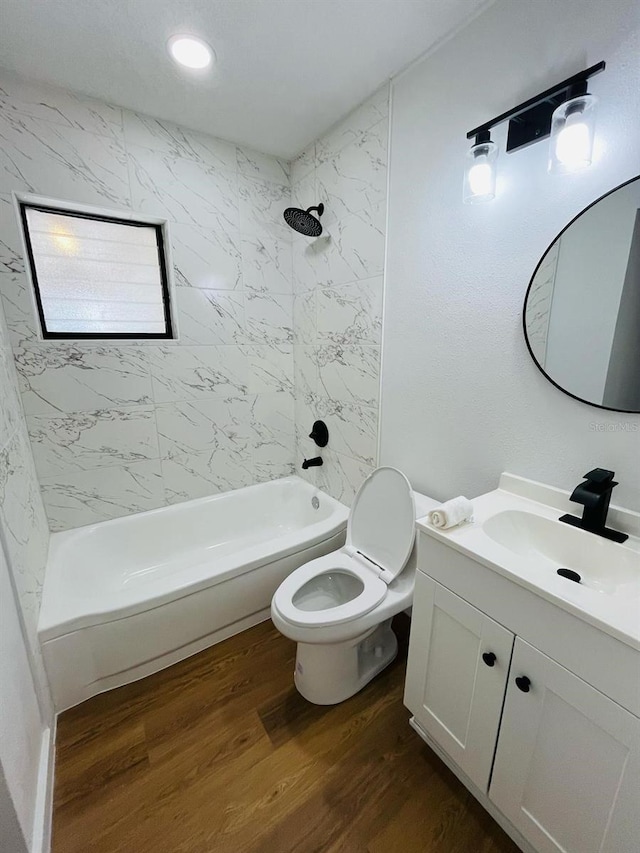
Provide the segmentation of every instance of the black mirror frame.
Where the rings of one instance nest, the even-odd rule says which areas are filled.
[[[613,408],[589,401],[570,392],[553,380],[536,359],[529,341],[526,324],[526,309],[530,291],[539,268],[552,247],[556,242],[573,223],[589,210],[605,198],[617,191],[634,182],[640,180],[640,174],[615,187],[595,200],[581,211],[558,233],[545,250],[535,268],[528,285],[524,300],[522,316],[522,324],[524,337],[527,348],[533,362],[538,369],[549,382],[564,394],[580,402],[595,408],[625,414],[640,414],[639,410],[629,410]]]

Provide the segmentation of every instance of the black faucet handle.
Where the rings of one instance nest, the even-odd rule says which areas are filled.
[[[584,475],[585,481],[576,486],[570,496],[570,501],[582,504],[584,508],[582,518],[578,518],[570,514],[564,514],[558,520],[613,541],[621,543],[627,540],[629,535],[606,527],[606,520],[613,488],[619,484],[613,479],[615,472],[601,468],[596,468]]]
[[[316,420],[313,425],[312,431],[308,436],[320,447],[324,447],[328,444],[329,436],[328,429],[325,423],[320,420]]]
[[[618,485],[613,480],[615,473],[609,470],[601,468],[596,468],[584,475],[584,479],[602,486],[607,485],[611,485],[611,487]]]

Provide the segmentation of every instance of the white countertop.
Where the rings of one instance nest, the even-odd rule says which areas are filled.
[[[620,557],[627,567],[633,566],[634,575],[637,557],[637,579],[614,590],[605,591],[570,581],[556,574],[558,567],[580,568],[557,562],[533,548],[521,550],[517,553],[491,538],[483,528],[485,522],[499,513],[514,510],[534,514],[565,527],[557,518],[566,512],[579,516],[581,507],[571,503],[567,492],[510,474],[502,474],[498,489],[473,499],[474,520],[446,530],[433,527],[427,517],[417,520],[418,530],[464,554],[631,646],[640,650],[640,514],[617,507],[612,507],[606,525],[630,534],[625,544],[613,543],[594,534],[567,526],[573,536],[590,538],[579,542],[591,551],[591,559],[597,561],[599,552],[603,554],[603,573],[606,577],[606,561]]]

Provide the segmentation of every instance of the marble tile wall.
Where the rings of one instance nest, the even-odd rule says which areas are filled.
[[[528,340],[535,358],[543,368],[546,362],[546,353],[549,324],[558,259],[561,240],[559,238],[550,248],[538,267],[527,297],[526,323]]]
[[[294,341],[291,233],[281,218],[291,194],[289,163],[183,128],[65,92],[4,76],[0,77],[0,292],[13,348],[35,464],[51,530],[63,530],[292,473],[294,464]],[[156,215],[169,221],[179,342],[166,344],[39,342],[11,199],[11,191],[26,191],[58,199]],[[33,465],[24,434],[19,433],[4,480],[20,465]],[[327,307],[346,325],[356,296],[346,289],[339,305]],[[341,369],[326,367],[326,380],[335,385],[343,381]],[[23,491],[35,487],[32,475],[21,479]],[[325,323],[327,345],[339,345]],[[33,524],[42,527],[40,514]]]
[[[55,89],[33,85],[4,74],[0,81],[0,292],[15,360],[34,461],[51,530],[61,530],[298,472],[347,503],[376,462],[385,226],[388,113],[388,86],[376,94],[290,164],[184,128]],[[10,192],[26,191],[49,197],[160,216],[169,221],[179,342],[141,343],[39,342]],[[305,207],[323,200],[325,234],[315,242],[297,236],[282,221],[282,211],[291,201]],[[316,451],[306,436],[315,417],[325,417],[332,433],[323,468],[301,472],[300,461]]]
[[[3,312],[0,305],[0,549],[4,549],[10,567],[35,668],[34,676],[38,679],[40,691],[45,691],[46,680],[40,657],[37,636],[37,624],[49,542],[49,529],[41,497],[18,390],[18,382]],[[3,256],[0,260],[0,277],[7,274]]]
[[[324,136],[306,149],[291,165],[292,203],[305,208],[323,201],[326,207],[322,220],[326,232],[315,240],[293,235],[295,416],[298,465],[304,456],[316,456],[319,450],[308,437],[314,419],[321,417],[328,423],[330,443],[322,452],[324,467],[297,472],[348,504],[363,479],[377,465],[377,447],[385,233],[389,88],[385,86]]]

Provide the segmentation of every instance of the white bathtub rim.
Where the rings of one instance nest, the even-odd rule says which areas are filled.
[[[118,599],[118,592],[103,598],[100,607],[92,606],[86,610],[86,601],[70,596],[69,583],[64,576],[65,568],[61,561],[60,554],[74,538],[98,527],[104,529],[123,522],[123,517],[53,535],[48,560],[38,630],[40,642],[45,642],[83,628],[128,617],[248,573],[304,549],[330,540],[346,527],[349,511],[347,507],[322,492],[334,510],[329,517],[272,540],[278,546],[266,551],[264,542],[241,550],[221,560],[212,576],[210,561],[204,560],[189,565],[181,584],[175,575],[165,578],[164,588],[157,581],[154,594],[127,602]],[[316,494],[320,491],[300,478],[294,476],[276,481],[282,483],[293,480],[298,487],[304,483],[304,492],[310,495]],[[225,492],[181,504],[180,507],[218,500],[233,492]],[[148,516],[168,511],[173,507],[164,507],[138,514]],[[265,483],[245,488],[253,490],[265,486]]]
[[[343,529],[329,540],[266,565],[248,591],[244,591],[242,575],[219,586],[215,586],[132,616],[74,631],[42,643],[43,655],[52,690],[56,712],[71,707],[98,693],[115,688],[165,668],[269,617],[272,596],[282,579],[301,564],[344,545],[345,533]],[[121,625],[128,637],[127,642],[113,644],[115,638],[122,638]],[[142,647],[136,642],[135,638],[141,639]]]
[[[58,557],[60,551],[65,547],[68,540],[75,538],[80,534],[87,535],[94,530],[107,530],[114,526],[118,526],[130,519],[145,519],[160,515],[172,509],[187,510],[193,506],[214,503],[236,493],[263,490],[265,486],[276,483],[281,484],[294,483],[298,487],[302,485],[310,497],[317,494],[337,507],[345,506],[340,502],[302,478],[295,475],[271,480],[196,498],[165,505],[152,509],[120,516],[100,522],[96,522],[61,531],[53,532],[50,537],[50,544],[48,557],[50,563]]]
[[[264,567],[299,551],[302,543],[298,540],[285,547],[261,556],[213,576],[205,577],[197,581],[167,590],[162,594],[116,608],[95,609],[79,616],[70,614],[64,619],[47,624],[48,614],[42,609],[40,617],[38,635],[41,643],[81,629],[130,617],[142,612],[154,609],[177,599],[182,598]],[[341,525],[327,535],[320,538],[304,540],[307,546],[320,545],[333,539],[346,525]]]

